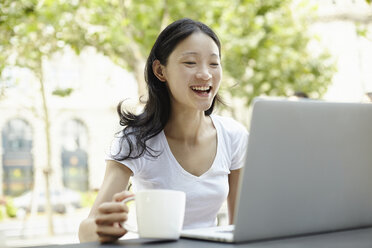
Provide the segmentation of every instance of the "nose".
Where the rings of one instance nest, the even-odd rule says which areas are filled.
[[[199,79],[206,81],[212,78],[212,76],[208,69],[204,68],[201,68],[196,74],[196,78]]]

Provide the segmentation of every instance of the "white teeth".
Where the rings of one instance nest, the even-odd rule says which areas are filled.
[[[210,89],[210,87],[209,86],[205,86],[199,87],[200,86],[196,86],[194,87],[190,87],[194,90],[201,91],[206,91]]]

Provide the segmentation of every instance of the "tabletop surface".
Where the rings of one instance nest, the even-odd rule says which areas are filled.
[[[267,248],[286,248],[290,247],[303,248],[325,247],[330,248],[372,248],[372,228],[360,229],[347,231],[337,232],[299,237],[273,240],[259,242],[236,244],[230,244],[206,241],[201,241],[181,238],[183,239],[175,241],[162,241],[150,239],[134,239],[122,240],[109,244],[102,244],[98,242],[92,242],[77,244],[38,246],[45,248],[53,247],[66,248],[78,247],[79,248],[100,248],[123,247],[152,247],[156,248],[160,247],[171,248],[202,248],[223,247],[228,248],[232,247]]]

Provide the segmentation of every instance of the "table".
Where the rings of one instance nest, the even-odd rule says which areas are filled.
[[[150,248],[197,248],[217,248],[221,247],[228,248],[234,247],[249,248],[316,248],[320,247],[325,248],[372,248],[372,228],[363,228],[354,230],[306,236],[258,242],[238,244],[231,244],[185,239],[181,239],[177,241],[160,241],[148,239],[135,239],[121,240],[111,244],[101,244],[98,242],[92,242],[77,244],[38,246],[44,248],[70,248],[74,247],[81,248],[116,248],[120,247],[137,248],[141,247]]]

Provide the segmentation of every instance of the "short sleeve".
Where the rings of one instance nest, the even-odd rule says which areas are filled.
[[[237,126],[236,126],[231,138],[232,140],[231,145],[232,143],[232,158],[230,168],[230,170],[236,170],[242,168],[244,165],[246,154],[248,142],[248,132],[244,126],[237,122]]]
[[[222,146],[227,160],[226,163],[226,169],[230,170],[236,170],[241,168],[244,166],[248,142],[248,132],[245,126],[237,121],[230,117],[214,115],[211,115],[218,132],[220,132],[221,136]]]
[[[219,117],[223,132],[226,134],[226,142],[227,142],[230,160],[229,170],[236,170],[242,168],[244,165],[248,142],[248,132],[245,126],[233,119],[228,117]]]
[[[121,160],[117,158],[124,155],[128,152],[129,146],[128,142],[125,140],[121,141],[121,137],[115,137],[112,142],[109,151],[106,155],[105,161],[106,160],[113,160],[122,164],[130,169],[133,173],[133,175],[136,175],[141,170],[142,166],[141,159],[129,159]]]

